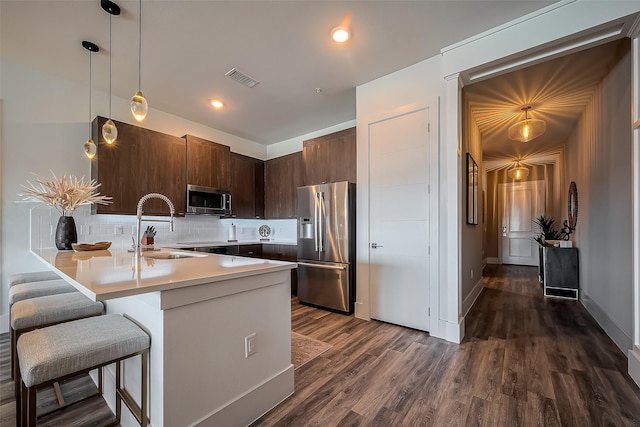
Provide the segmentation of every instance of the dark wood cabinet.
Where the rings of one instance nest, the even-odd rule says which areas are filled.
[[[231,175],[230,189],[232,197],[232,208],[233,216],[239,218],[264,218],[264,161],[235,153],[230,153],[230,177]]]
[[[187,146],[187,184],[205,186],[225,190],[230,190],[230,147],[190,135],[184,135]]]
[[[243,256],[249,257],[264,258],[269,258],[263,255],[263,245],[259,244],[250,244],[248,245],[239,245],[239,251],[238,255]]]
[[[304,141],[303,146],[304,178],[304,185],[313,185],[328,182],[348,181],[356,183],[356,127]]]
[[[288,155],[265,161],[265,198],[264,202],[266,218],[294,218],[296,214],[296,199],[297,187],[302,186],[303,182],[302,152],[298,152]]]
[[[262,244],[262,253],[264,258],[265,258],[283,261],[291,261],[295,262],[297,259],[297,245],[270,244]]]
[[[109,205],[92,205],[92,212],[100,214],[135,214],[138,201],[143,195],[153,192],[164,194],[174,203],[177,215],[184,215],[186,193],[186,149],[184,139],[168,135],[120,122],[114,121],[118,130],[118,137],[113,145],[106,144],[101,134],[102,126],[107,119],[102,117],[96,117],[92,124],[92,138],[97,142],[98,152],[91,164],[91,177],[101,184],[99,192],[112,197],[113,203]],[[145,214],[154,215],[169,215],[169,209],[165,202],[158,200],[149,200],[145,205]]]

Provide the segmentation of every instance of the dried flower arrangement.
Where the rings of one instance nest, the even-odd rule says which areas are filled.
[[[84,176],[80,179],[73,175],[67,176],[66,172],[60,179],[51,171],[53,178],[46,180],[35,174],[37,186],[27,180],[27,186],[22,186],[24,191],[20,195],[26,200],[37,200],[55,208],[63,215],[70,215],[77,210],[79,206],[95,203],[105,205],[111,203],[112,197],[101,195],[96,191],[100,185],[93,179],[86,182]]]

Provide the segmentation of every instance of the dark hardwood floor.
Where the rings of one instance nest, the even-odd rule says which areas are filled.
[[[485,289],[467,317],[465,341],[460,345],[454,345],[421,332],[375,321],[368,322],[295,304],[291,307],[293,331],[333,344],[334,347],[295,372],[295,394],[256,422],[253,426],[377,426],[617,426],[640,425],[640,391],[628,375],[626,357],[604,333],[578,301],[543,299],[535,267],[489,266],[484,273]]]
[[[485,289],[467,317],[465,341],[459,346],[431,337],[426,333],[376,321],[369,322],[301,305],[292,298],[292,326],[294,331],[332,344],[332,348],[295,371],[295,394],[253,424],[257,426],[414,426],[617,426],[640,425],[640,391],[627,374],[627,359],[599,327],[579,302],[543,299],[535,267],[490,266],[485,271]],[[79,426],[102,425],[113,416],[99,396],[89,402],[44,416],[39,425],[52,426]],[[0,337],[0,426],[14,426],[13,386],[9,378],[8,340],[6,334]],[[74,396],[91,393],[94,388],[90,380],[85,376],[62,387]],[[53,396],[44,392],[38,403],[44,408],[51,404]]]

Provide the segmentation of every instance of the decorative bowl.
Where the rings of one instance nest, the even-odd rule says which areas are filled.
[[[97,242],[93,244],[85,243],[72,243],[72,248],[76,251],[88,251],[103,250],[107,249],[111,246],[112,242]]]

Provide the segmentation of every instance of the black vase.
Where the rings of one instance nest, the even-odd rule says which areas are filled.
[[[77,243],[77,234],[75,222],[73,216],[61,216],[59,219],[56,230],[55,238],[55,242],[57,249],[62,250],[72,250],[72,243]]]

